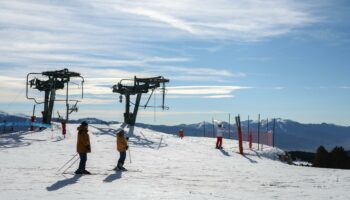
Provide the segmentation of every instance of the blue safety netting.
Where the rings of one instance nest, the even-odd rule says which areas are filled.
[[[49,124],[40,123],[36,122],[24,121],[26,122],[0,122],[0,126],[10,127],[27,126],[42,127],[51,128],[51,125]]]

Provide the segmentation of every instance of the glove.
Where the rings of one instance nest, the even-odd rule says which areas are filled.
[[[126,150],[128,150],[128,144],[126,147]]]

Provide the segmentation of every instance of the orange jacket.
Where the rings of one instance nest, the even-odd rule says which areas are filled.
[[[128,149],[126,149],[128,145],[127,142],[126,137],[125,139],[124,134],[118,133],[116,139],[117,147],[117,151],[122,152],[124,152]]]
[[[78,132],[77,141],[77,152],[80,153],[89,153],[91,152],[91,148],[90,143],[88,132],[88,127],[86,126],[82,126],[82,125],[77,128]]]

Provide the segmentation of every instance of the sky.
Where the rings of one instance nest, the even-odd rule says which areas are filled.
[[[95,117],[106,120],[122,121],[125,104],[119,102],[119,95],[112,92],[112,87],[122,79],[131,79],[135,76],[144,77],[162,76],[170,80],[166,91],[165,104],[169,109],[140,108],[137,121],[152,124],[165,124],[196,123],[215,119],[227,121],[240,113],[242,119],[257,119],[258,113],[263,118],[284,118],[306,123],[320,123],[324,122],[350,126],[350,107],[349,103],[350,91],[350,11],[350,2],[345,0],[294,1],[288,0],[235,0],[184,0],[173,1],[163,0],[129,1],[108,0],[60,1],[48,0],[38,1],[28,0],[22,1],[0,0],[0,110],[9,113],[17,113],[32,114],[34,101],[26,99],[26,77],[28,73],[67,69],[78,72],[85,78],[84,87],[84,99],[79,94],[81,89],[79,79],[73,79],[70,86],[70,99],[79,99],[78,112],[71,113],[70,118]],[[150,101],[149,105],[161,106],[161,92],[157,91]],[[44,94],[29,88],[28,96],[43,100]],[[64,104],[56,102],[54,112],[64,114]],[[35,108],[37,117],[43,108],[41,104]],[[148,94],[144,94],[141,105],[148,99]],[[58,91],[58,98],[62,98],[63,91]]]

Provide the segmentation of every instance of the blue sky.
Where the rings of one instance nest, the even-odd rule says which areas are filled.
[[[71,118],[96,117],[103,119],[121,121],[125,105],[118,103],[118,95],[112,93],[111,87],[123,78],[156,76],[161,75],[170,79],[165,102],[171,108],[165,111],[152,109],[140,110],[138,122],[164,124],[192,123],[210,119],[228,120],[228,114],[254,118],[260,113],[263,119],[278,117],[306,123],[315,123],[326,122],[349,126],[350,69],[349,65],[350,57],[350,2],[344,0],[296,1],[284,0],[268,1],[248,0],[244,1],[208,0],[168,1],[164,0],[134,1],[91,0],[77,1],[10,1],[2,0],[0,6],[0,110],[7,112],[31,114],[33,102],[25,98],[25,77],[27,73],[68,68],[73,71],[80,72],[85,78],[85,96],[79,105],[79,112],[71,114]],[[76,98],[80,88],[72,85],[71,97]],[[63,104],[56,103],[55,110],[63,113]],[[160,93],[150,103],[160,105]],[[31,90],[31,95],[41,99],[44,95]]]

